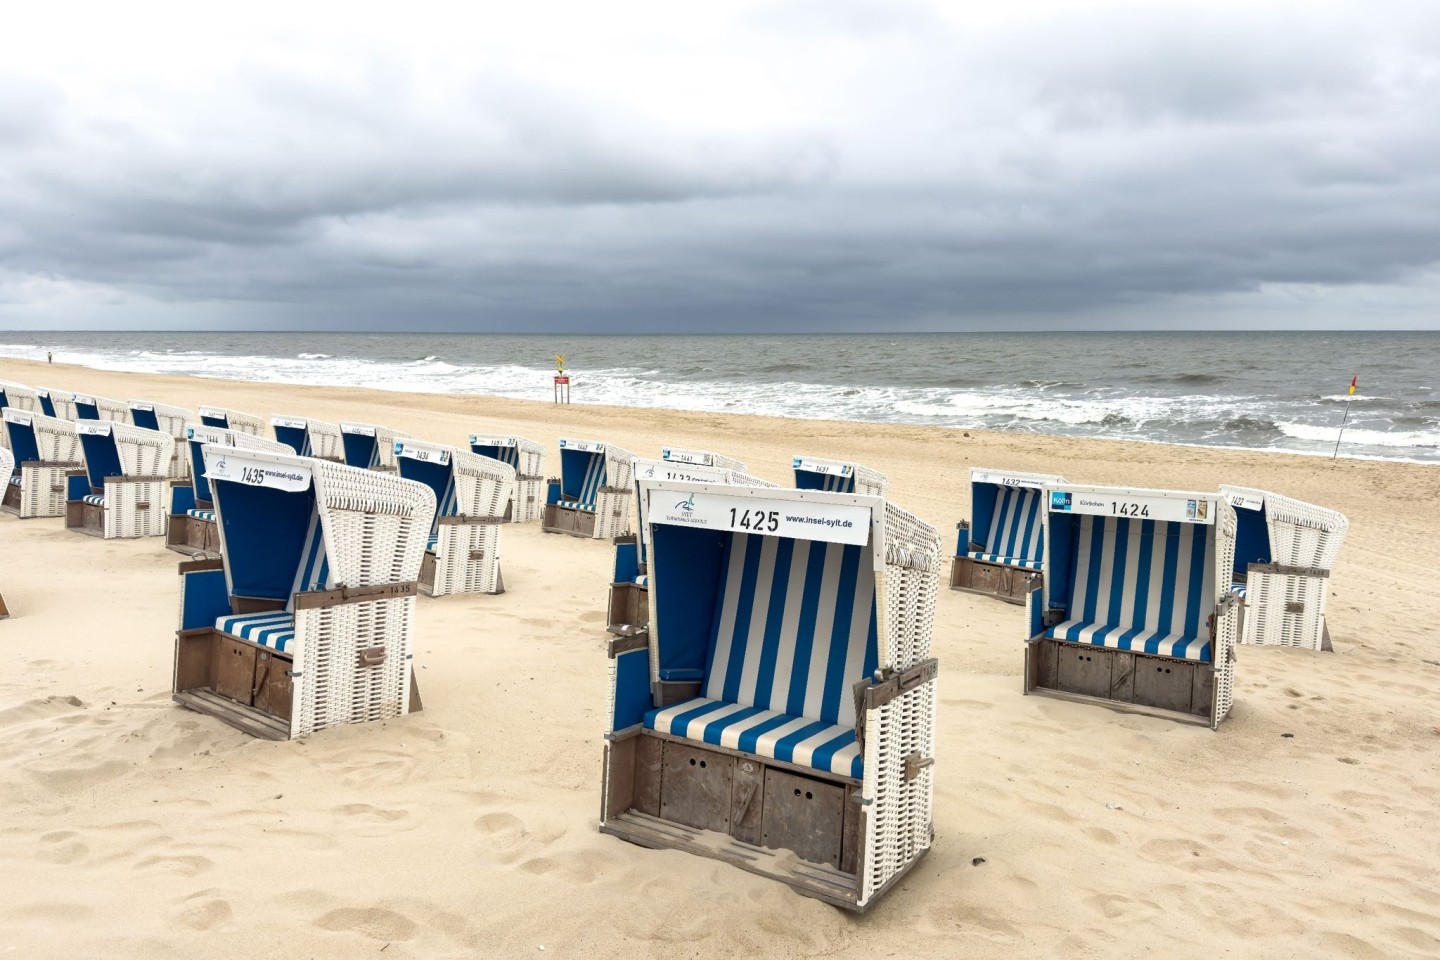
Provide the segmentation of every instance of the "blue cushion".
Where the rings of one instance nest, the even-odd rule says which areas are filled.
[[[89,504],[95,505],[103,507],[105,504],[105,497],[102,495],[91,494],[83,496],[83,502]]]
[[[643,722],[645,727],[658,732],[811,768],[820,771],[858,779],[863,777],[863,759],[853,726],[848,727],[756,707],[700,697],[646,712]]]
[[[215,626],[217,630],[280,652],[287,652],[294,641],[295,631],[293,614],[281,610],[261,613],[218,617]]]
[[[216,513],[212,510],[192,509],[186,511],[186,516],[203,521],[211,522],[215,522],[216,518]]]
[[[1043,569],[1043,562],[1039,560],[1032,560],[997,554],[992,554],[979,551],[968,551],[967,556],[974,559],[986,562],[1017,567],[1022,569],[1039,570]]]
[[[1213,590],[1214,548],[1213,528],[1197,524],[1084,515],[1080,518],[1073,545],[1074,577],[1066,621],[1046,630],[1047,638],[1210,663],[1213,655],[1206,621],[1211,613],[1209,597]]]

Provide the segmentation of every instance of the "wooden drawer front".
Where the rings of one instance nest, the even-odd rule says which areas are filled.
[[[1109,698],[1111,689],[1111,652],[1102,648],[1071,644],[1060,644],[1058,651],[1057,662],[1058,688],[1069,692],[1105,698]]]
[[[1148,658],[1136,658],[1134,697],[1135,702],[1164,709],[1187,713],[1192,712],[1192,701],[1197,664]],[[1208,712],[1208,699],[1203,712]]]
[[[257,654],[253,683],[254,695],[254,706],[258,709],[286,720],[291,718],[293,679],[289,673],[293,663],[277,656],[268,651],[260,650]]]
[[[257,648],[227,637],[220,637],[217,646],[215,678],[215,693],[248,706],[252,704],[256,662]]]
[[[841,786],[771,768],[765,771],[762,846],[789,849],[808,861],[840,867],[844,826],[845,789]]]
[[[662,818],[694,827],[725,833],[729,832],[733,774],[735,761],[731,757],[677,743],[665,742],[663,752],[660,810]]]

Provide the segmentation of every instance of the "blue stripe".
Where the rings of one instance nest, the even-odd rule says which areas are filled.
[[[851,730],[839,734],[815,749],[811,757],[810,764],[817,769],[831,769],[835,753],[855,742],[856,738],[855,733]]]
[[[1125,628],[1121,620],[1128,548],[1128,526],[1131,521],[1125,518],[1115,520],[1114,545],[1109,594],[1105,619],[1106,626],[1097,631],[1093,639],[1098,643],[1111,631]]]
[[[1171,524],[1165,524],[1164,550],[1159,618],[1158,616],[1159,629],[1162,634],[1168,630],[1173,614],[1176,585],[1176,572],[1179,546],[1178,539],[1178,528]]]
[[[758,724],[742,733],[738,739],[737,749],[743,752],[754,752],[761,736],[789,722],[796,718],[781,714]]]
[[[1090,586],[1086,599],[1083,619],[1091,622],[1095,621],[1098,601],[1098,588],[1105,535],[1105,522],[1102,518],[1087,517],[1091,531],[1089,554],[1086,560],[1087,564],[1086,581]]]
[[[1018,488],[1007,488],[1006,492],[1008,495],[1006,509],[1010,512],[1009,521],[1009,529],[1005,536],[1005,548],[1001,551],[1010,556],[1021,556],[1020,545],[1018,539],[1023,509],[1025,505],[1022,491]]]
[[[738,701],[750,624],[753,614],[755,591],[761,550],[759,538],[736,534],[731,536],[732,544],[744,550],[743,570],[729,657],[726,669],[722,698],[733,703]]]
[[[774,707],[769,702],[773,685],[783,623],[794,550],[794,540],[785,538],[777,540],[772,581],[756,683],[756,695],[753,700],[768,707]]]
[[[758,707],[749,707],[730,714],[720,720],[708,722],[704,727],[701,739],[705,742],[719,747],[724,732],[732,725],[755,715],[768,712]]]
[[[849,638],[856,597],[855,593],[860,557],[860,547],[847,545],[843,548],[840,578],[835,616],[829,641],[828,662],[822,696],[820,718],[834,724],[838,718],[842,694],[848,692],[847,679],[844,674],[849,644]]]
[[[1205,567],[1206,528],[1196,526],[1192,533],[1192,537],[1188,592],[1184,632],[1187,638],[1195,638],[1195,640],[1175,645],[1178,654],[1188,648],[1190,642],[1198,642],[1202,624],[1200,615]]]
[[[1130,626],[1134,628],[1127,634],[1122,649],[1130,649],[1130,640],[1144,630],[1149,601],[1149,589],[1155,540],[1155,521],[1143,521],[1141,525],[1141,537],[1139,554],[1136,560],[1137,581],[1135,603]]]
[[[796,641],[794,664],[809,664],[814,648],[814,637],[816,629],[826,555],[829,544],[817,541],[811,542]],[[784,705],[774,705],[788,713],[798,715],[804,711],[808,674],[793,668]]]
[[[696,720],[725,707],[725,703],[717,701],[705,704],[679,715],[671,721],[670,730],[674,735],[687,736],[689,724]]]

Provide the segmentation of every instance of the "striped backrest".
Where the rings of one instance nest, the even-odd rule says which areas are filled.
[[[1040,514],[1043,495],[1039,489],[1020,486],[1002,486],[997,489],[995,505],[991,515],[991,522],[984,545],[986,552],[994,555],[1037,562],[1043,560],[1044,539]]]
[[[520,452],[518,446],[511,446],[476,444],[471,444],[471,451],[477,454],[498,460],[509,465],[518,471],[520,467]]]
[[[326,589],[329,581],[329,571],[328,558],[323,535],[323,529],[318,510],[314,510],[311,514],[304,541],[301,550],[293,584],[286,606],[286,610],[294,610],[294,594]]]
[[[1073,572],[1068,619],[1101,624],[1122,630],[1142,630],[1144,635],[1202,638],[1214,605],[1215,527],[1202,524],[1083,515],[1077,517],[1078,527],[1072,544]]]
[[[852,686],[875,671],[879,656],[872,547],[736,533],[727,535],[704,691],[706,697],[847,726],[855,724]]]
[[[587,506],[594,506],[600,490],[606,481],[606,456],[604,451],[587,451],[571,449],[562,449],[562,499],[572,500]]]

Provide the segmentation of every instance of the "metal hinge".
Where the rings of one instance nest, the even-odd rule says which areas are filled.
[[[908,755],[905,759],[904,779],[908,782],[917,778],[922,770],[933,765],[934,757],[926,757],[916,752]]]

